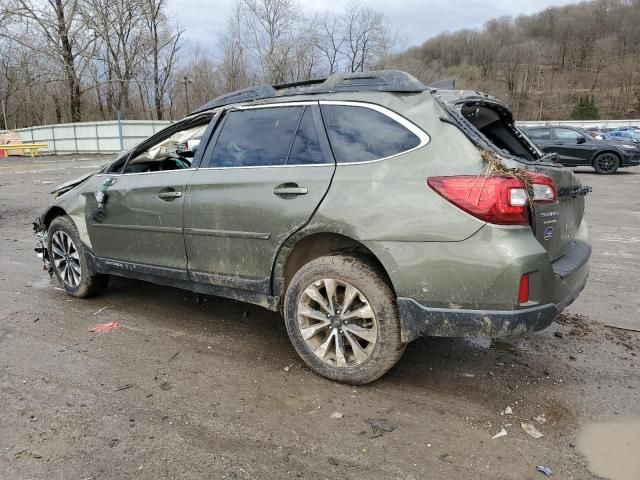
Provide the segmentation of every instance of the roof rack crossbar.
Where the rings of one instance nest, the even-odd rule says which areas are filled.
[[[200,107],[191,113],[198,113],[231,104],[258,100],[280,96],[288,96],[325,93],[369,91],[415,93],[424,92],[428,87],[408,73],[397,70],[382,70],[380,71],[358,72],[342,74],[334,74],[325,79],[308,80],[297,82],[272,86],[264,85],[243,89],[223,95]]]

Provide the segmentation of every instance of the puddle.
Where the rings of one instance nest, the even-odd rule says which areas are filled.
[[[611,480],[636,480],[640,479],[640,423],[640,417],[622,418],[611,421],[589,423],[582,427],[578,435],[577,448],[588,460],[588,468],[595,475]]]

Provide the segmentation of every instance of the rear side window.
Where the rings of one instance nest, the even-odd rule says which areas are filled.
[[[291,165],[319,164],[328,163],[323,157],[315,125],[311,108],[307,107],[300,122],[287,163]]]
[[[366,107],[341,105],[322,105],[322,112],[328,135],[335,158],[338,163],[361,162],[389,157],[412,149],[420,145],[420,138],[402,125],[383,113]]]
[[[272,166],[285,164],[291,147],[294,135],[305,107],[274,107],[256,109],[233,111],[228,114],[216,143],[210,162],[208,167]]]
[[[551,140],[550,129],[546,128],[544,129],[537,129],[527,130],[526,133],[529,138],[533,140]]]

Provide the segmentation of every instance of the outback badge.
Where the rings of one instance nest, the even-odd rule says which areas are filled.
[[[544,239],[546,240],[550,240],[553,236],[554,229],[550,226],[551,227],[547,227],[544,231]]]

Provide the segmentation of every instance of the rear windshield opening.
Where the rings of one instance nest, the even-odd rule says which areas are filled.
[[[466,104],[461,107],[461,114],[470,122],[495,146],[499,149],[504,150],[514,156],[525,158],[526,160],[533,161],[539,159],[540,157],[532,146],[528,145],[528,142],[519,135],[512,122],[499,114],[496,110],[486,106],[471,104]]]

